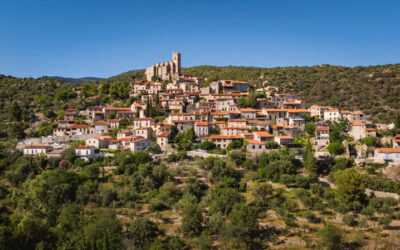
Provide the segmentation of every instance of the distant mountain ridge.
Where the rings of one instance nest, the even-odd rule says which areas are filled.
[[[40,78],[44,78],[45,79],[50,78],[54,78],[63,82],[70,83],[80,84],[88,82],[94,82],[104,80],[104,78],[94,77],[87,77],[75,78],[69,77],[51,76],[44,76]]]

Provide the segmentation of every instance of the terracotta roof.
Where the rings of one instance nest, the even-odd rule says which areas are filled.
[[[193,123],[197,122],[197,120],[172,120],[172,123]]]
[[[153,120],[153,118],[147,117],[143,118],[135,118],[134,121],[138,121],[149,120]]]
[[[256,120],[257,125],[269,125],[270,123],[270,121],[268,121]]]
[[[196,126],[207,126],[210,124],[207,122],[198,122],[197,121]]]
[[[321,127],[317,127],[316,130],[317,131],[330,131],[330,129],[331,128],[327,127],[319,126]]]
[[[287,112],[287,109],[263,109],[263,111],[270,112]]]
[[[351,126],[363,126],[366,124],[360,123],[351,123]]]
[[[261,137],[272,137],[274,136],[269,133],[265,131],[255,131],[252,133],[259,135]]]
[[[210,115],[212,116],[215,115],[213,116],[218,115],[227,115],[228,113],[229,112],[224,112],[220,111],[218,112],[211,112]]]
[[[222,129],[232,129],[243,130],[247,130],[250,128],[246,127],[225,127]]]
[[[101,136],[97,138],[101,139],[112,139],[112,137],[110,136]]]
[[[376,131],[376,129],[374,128],[366,128],[366,131]]]
[[[161,128],[165,127],[166,128],[170,128],[173,126],[169,124],[161,124],[160,127]]]
[[[260,111],[258,109],[248,108],[241,108],[240,111],[243,112],[255,112]]]
[[[242,136],[230,135],[232,136],[222,135],[211,135],[213,136],[203,137],[203,139],[243,139],[243,137]]]
[[[106,107],[103,109],[108,110],[117,110],[115,111],[119,110],[121,111],[124,110],[131,110],[130,107]]]
[[[308,112],[306,113],[310,112],[306,109],[288,109],[286,110],[290,113],[302,113],[305,112],[303,113]]]
[[[294,137],[290,136],[276,136],[277,138],[282,139],[294,139]]]
[[[148,130],[153,128],[150,127],[141,127],[139,128],[135,129],[137,130]]]
[[[129,141],[133,139],[129,137],[124,137],[126,138],[121,138],[114,140],[110,141],[113,143],[124,141]]]
[[[248,84],[248,82],[246,81],[232,80],[221,80],[227,83],[242,84]]]
[[[165,133],[158,134],[157,137],[169,137],[171,133],[169,132],[163,132]]]
[[[94,124],[95,126],[100,125],[105,125],[109,124],[105,121],[99,121]]]
[[[246,141],[250,144],[255,144],[264,145],[264,143],[260,142],[261,141],[248,139]]]
[[[72,128],[89,128],[89,126],[88,125],[80,124],[75,124],[70,127]]]
[[[141,139],[137,139],[130,142],[130,143],[134,143],[148,140],[144,138]]]
[[[376,151],[380,153],[400,153],[400,148],[377,148]]]
[[[229,122],[246,122],[246,119],[231,119],[229,120],[227,121]]]
[[[95,148],[93,146],[81,145],[79,146],[77,146],[76,149],[90,149]]]

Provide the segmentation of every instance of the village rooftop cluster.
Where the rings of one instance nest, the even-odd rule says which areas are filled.
[[[177,134],[193,129],[199,142],[210,141],[214,143],[216,148],[223,150],[236,141],[244,144],[247,151],[253,156],[270,150],[284,147],[296,153],[302,145],[295,139],[304,135],[307,120],[312,117],[316,128],[312,141],[316,157],[324,157],[329,154],[326,149],[330,142],[329,131],[330,123],[344,118],[348,120],[348,135],[357,141],[368,136],[376,137],[377,128],[387,126],[382,124],[372,124],[362,111],[341,110],[331,106],[308,105],[302,100],[297,99],[294,93],[282,93],[278,88],[270,86],[253,90],[258,94],[262,94],[263,98],[257,98],[257,108],[240,108],[237,102],[238,98],[248,98],[250,86],[247,81],[231,80],[217,80],[205,86],[205,79],[181,72],[181,53],[173,53],[173,58],[171,62],[158,63],[146,69],[146,80],[130,82],[131,88],[130,96],[140,98],[127,107],[91,106],[83,110],[67,109],[63,119],[58,121],[58,125],[54,130],[52,136],[41,138],[28,138],[17,146],[23,147],[25,155],[45,154],[49,157],[58,156],[68,147],[70,141],[85,141],[85,145],[77,146],[75,150],[77,156],[86,160],[96,157],[101,157],[114,150],[128,150],[135,152],[157,145],[166,155],[177,151],[170,139]],[[395,164],[400,164],[400,135],[397,135],[391,143],[392,147],[376,148],[372,154],[359,154],[356,160]],[[166,118],[161,120],[146,116],[149,107],[158,105]],[[86,116],[86,124],[76,124],[76,117]],[[115,137],[111,136],[114,130],[118,130]],[[99,97],[91,97],[92,101]]]

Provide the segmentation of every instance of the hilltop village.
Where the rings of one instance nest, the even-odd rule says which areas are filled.
[[[157,63],[144,70],[93,82],[70,84],[53,79],[20,79],[3,76],[3,106],[9,106],[8,119],[3,121],[0,133],[0,232],[0,249],[295,249],[399,249],[400,203],[400,112],[391,124],[377,123],[372,113],[307,102],[273,82],[245,81],[246,77],[206,77],[188,73],[181,66],[181,53],[174,52],[171,61]]]
[[[69,146],[68,141],[84,141],[85,143],[76,147],[76,156],[86,160],[102,156],[115,150],[128,150],[135,152],[151,148],[160,156],[178,151],[173,139],[180,133],[193,133],[200,147],[187,153],[196,156],[224,155],[227,148],[243,148],[253,156],[283,147],[297,153],[304,146],[305,138],[312,143],[316,158],[322,158],[333,155],[344,155],[348,158],[352,157],[359,162],[374,162],[392,165],[400,163],[400,134],[385,143],[386,147],[375,147],[371,150],[370,145],[353,148],[348,143],[366,140],[375,140],[377,128],[390,128],[394,126],[381,124],[375,125],[368,121],[368,117],[361,110],[341,110],[335,107],[306,104],[303,100],[297,99],[295,93],[282,93],[274,86],[254,89],[248,81],[231,80],[218,80],[205,85],[205,79],[181,72],[181,54],[176,52],[172,56],[172,61],[155,64],[145,70],[146,80],[134,81],[130,83],[131,89],[129,95],[138,99],[127,107],[90,106],[83,110],[67,109],[62,120],[58,120],[58,126],[54,128],[53,135],[45,138],[31,138],[19,143],[18,148],[22,147],[26,155],[44,154],[57,157]],[[330,129],[333,123],[343,124],[347,141],[332,143]],[[77,123],[77,117],[84,118],[84,122]]]

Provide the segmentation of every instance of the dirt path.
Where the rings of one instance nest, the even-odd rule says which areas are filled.
[[[391,197],[397,199],[399,199],[399,195],[395,193],[379,191],[377,191],[366,188],[365,193],[370,197],[373,192],[376,197],[381,198]],[[330,188],[335,189],[336,188],[335,184],[332,183],[326,178],[319,177],[318,179],[321,184],[325,186],[329,186]]]

